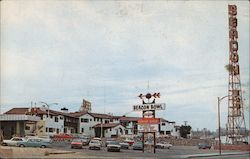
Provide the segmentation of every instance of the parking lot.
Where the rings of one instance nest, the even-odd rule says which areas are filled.
[[[6,153],[11,151],[12,155],[7,157],[14,158],[142,158],[148,158],[146,157],[155,158],[185,158],[190,155],[203,154],[218,154],[218,150],[214,150],[213,147],[210,149],[200,149],[196,146],[173,146],[168,149],[167,148],[161,149],[156,149],[156,153],[154,153],[153,147],[145,147],[144,153],[140,150],[133,150],[132,145],[127,149],[123,149],[119,152],[108,152],[104,142],[103,143],[100,150],[90,150],[88,146],[84,146],[79,149],[72,149],[70,141],[59,141],[57,142],[53,141],[51,147],[52,148],[42,148],[26,147],[4,146],[0,146],[1,153]],[[231,151],[223,151],[223,153],[227,153]]]
[[[70,144],[65,143],[63,144],[58,143],[54,143],[53,147],[60,150],[64,150],[76,152],[75,156],[82,154],[82,156],[102,157],[137,157],[148,157],[167,158],[165,157],[172,158],[180,158],[185,155],[200,154],[214,153],[218,153],[218,151],[216,150],[210,149],[201,150],[196,146],[174,146],[169,149],[156,149],[156,153],[154,155],[153,150],[154,149],[145,148],[144,154],[142,151],[138,150],[133,150],[130,146],[129,149],[123,149],[122,148],[120,152],[107,152],[107,148],[105,146],[101,147],[101,150],[89,150],[88,146],[85,146],[81,149],[72,149],[70,148]]]
[[[199,149],[195,146],[174,146],[169,149],[156,149],[156,153],[154,155],[153,150],[146,149],[144,153],[141,151],[136,150],[132,150],[131,147],[127,150],[121,150],[121,152],[107,152],[107,148],[102,146],[101,150],[89,150],[88,146],[85,146],[81,149],[71,149],[70,144],[68,143],[53,143],[53,148],[38,148],[22,147],[18,147],[0,146],[0,150],[3,150],[4,153],[8,152],[5,150],[12,150],[13,153],[12,156],[8,156],[11,158],[185,158],[189,155],[200,154],[218,154],[217,150],[210,149],[201,150]],[[226,153],[230,151],[228,151],[223,151],[223,153]],[[214,158],[218,158],[218,155],[217,157]]]

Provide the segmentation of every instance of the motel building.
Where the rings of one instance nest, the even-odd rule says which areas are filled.
[[[3,131],[4,138],[8,139],[15,135],[18,136],[34,135],[43,136],[52,136],[56,134],[64,133],[69,134],[79,134],[86,135],[92,137],[107,137],[130,136],[138,135],[138,121],[141,117],[112,116],[114,115],[106,114],[94,113],[86,111],[73,112],[69,113],[65,107],[62,111],[49,110],[43,107],[37,107],[35,108],[13,108],[3,114],[0,115],[0,127]],[[164,135],[173,136],[177,138],[180,136],[179,129],[175,122],[171,122],[161,118],[159,126],[159,130],[158,135]]]
[[[160,118],[159,131],[159,135],[163,135],[164,137],[164,135],[168,136],[172,136],[178,138],[180,137],[180,127],[176,125],[176,123],[175,122],[166,120],[162,118]]]
[[[0,116],[0,127],[3,133],[4,138],[8,139],[12,137],[14,135],[23,136],[27,135],[27,130],[29,125],[37,125],[35,124],[41,120],[41,118],[40,117],[31,115],[32,114],[19,113],[22,112],[26,112],[27,109],[23,108],[21,108],[17,110],[16,109],[12,110],[12,113],[8,113],[2,114]]]
[[[38,107],[36,108],[13,108],[10,110],[1,115],[0,114],[0,119],[1,129],[3,130],[5,139],[6,138],[10,138],[14,135],[23,136],[27,135],[50,136],[61,133],[77,133],[77,129],[78,121],[79,120],[67,113],[52,110],[48,110],[42,107]]]
[[[120,126],[119,117],[110,115],[108,114],[93,113],[85,111],[80,111],[82,112],[69,113],[73,116],[77,118],[78,118],[78,131],[80,134],[84,134],[89,136],[92,137],[113,137],[122,134],[124,134],[125,130],[125,129],[121,124]],[[102,131],[102,136],[101,134]]]

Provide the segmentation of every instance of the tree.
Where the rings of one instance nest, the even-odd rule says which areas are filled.
[[[187,138],[187,135],[190,134],[192,128],[190,128],[192,127],[188,125],[186,126],[182,125],[180,128],[180,133],[181,137],[186,138]]]
[[[227,64],[226,66],[225,64],[225,68],[228,72],[232,72],[233,70],[233,66],[231,64]]]

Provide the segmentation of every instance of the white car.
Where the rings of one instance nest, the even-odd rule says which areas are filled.
[[[115,151],[120,152],[121,147],[119,143],[120,142],[115,141],[111,141],[107,146],[107,151]]]
[[[157,143],[155,146],[156,148],[165,149],[165,148],[169,149],[174,145],[167,143]]]
[[[9,140],[3,140],[2,145],[7,146],[16,146],[18,141],[23,141],[27,140],[24,138],[18,137],[14,137]]]
[[[89,143],[89,149],[96,149],[100,150],[101,148],[101,142],[98,140],[91,140]]]
[[[120,143],[121,149],[129,149],[129,143],[125,142],[122,142]]]

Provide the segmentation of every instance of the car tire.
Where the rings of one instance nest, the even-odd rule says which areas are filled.
[[[44,145],[42,145],[41,148],[46,148],[46,146]]]
[[[22,144],[20,145],[18,146],[20,147],[26,147]]]

